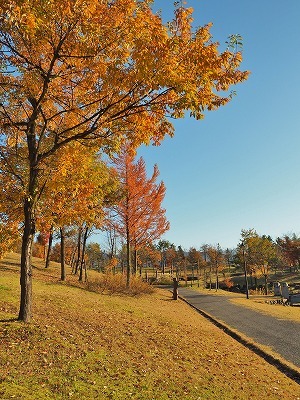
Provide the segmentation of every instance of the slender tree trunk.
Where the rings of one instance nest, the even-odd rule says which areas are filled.
[[[218,268],[216,268],[216,291],[218,291],[219,287],[219,279],[218,272]]]
[[[116,237],[115,228],[111,228],[107,233],[107,236],[109,248],[109,256],[111,260],[113,258],[115,254],[116,242]]]
[[[48,243],[47,255],[46,256],[45,268],[48,268],[50,264],[50,255],[52,246],[53,238],[53,226],[51,226],[50,231],[50,233]]]
[[[268,276],[266,275],[264,275],[265,281],[265,295],[268,295]]]
[[[85,282],[87,282],[88,281],[87,268],[85,260],[84,262],[84,266],[85,278]]]
[[[138,249],[134,248],[134,275],[137,275],[138,268],[137,255],[137,250]]]
[[[86,244],[88,233],[88,227],[85,227],[83,239],[82,249],[81,254],[80,271],[79,277],[79,281],[82,281],[83,275],[83,267],[85,263],[84,261],[85,251]]]
[[[75,256],[77,248],[77,247],[76,245],[72,251],[71,260],[70,258],[70,263],[72,270],[72,272],[70,273],[74,274],[75,268]]]
[[[219,265],[218,267],[218,262],[216,262],[215,269],[216,282],[215,283],[215,290],[218,291],[219,287],[219,277],[218,273],[219,273],[218,269]]]
[[[20,307],[19,312],[18,319],[25,322],[29,322],[31,318],[32,312],[32,247],[34,239],[35,231],[35,220],[33,206],[33,202],[29,195],[24,201],[24,228],[22,242],[21,260],[20,281],[21,290],[20,303]]]
[[[139,274],[141,278],[142,276],[142,274],[143,264],[144,263],[140,262]]]
[[[126,245],[127,251],[127,268],[126,273],[127,271],[126,278],[126,286],[129,287],[130,283],[131,265],[131,252],[130,239],[129,228],[127,227],[126,231],[127,241]]]
[[[165,272],[166,262],[165,257],[165,253],[164,250],[161,254],[161,261],[162,273],[164,276]]]
[[[78,235],[77,250],[77,257],[76,261],[74,274],[76,275],[78,272],[79,265],[80,261],[81,247],[81,240],[82,228],[80,227],[78,231]]]
[[[66,279],[65,262],[65,236],[64,229],[62,226],[60,229],[61,247],[61,281],[65,281]]]

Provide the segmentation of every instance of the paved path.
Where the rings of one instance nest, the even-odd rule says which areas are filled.
[[[228,326],[242,333],[253,340],[258,344],[269,346],[278,354],[286,360],[293,363],[296,366],[300,368],[300,323],[281,319],[261,313],[245,307],[236,305],[230,302],[228,296],[218,296],[211,294],[204,294],[185,288],[179,288],[179,295],[194,307],[207,313],[219,321],[223,322]]]

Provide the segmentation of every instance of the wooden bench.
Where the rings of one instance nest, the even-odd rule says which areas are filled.
[[[289,297],[289,303],[291,306],[295,304],[299,304],[300,306],[300,293],[295,293],[297,294],[290,294]]]

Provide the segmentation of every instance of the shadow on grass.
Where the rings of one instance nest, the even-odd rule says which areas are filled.
[[[20,269],[20,264],[18,263],[7,261],[3,262],[0,262],[0,270],[4,271],[17,272],[19,273]]]
[[[0,319],[0,323],[6,323],[15,322],[19,321],[18,318],[14,317],[10,318],[4,319]]]

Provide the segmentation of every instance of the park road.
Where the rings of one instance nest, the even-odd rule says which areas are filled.
[[[187,302],[197,309],[206,313],[218,321],[223,322],[228,326],[250,338],[258,344],[268,346],[283,358],[289,362],[300,368],[300,323],[276,318],[245,307],[234,304],[230,302],[230,297],[210,294],[203,294],[187,288],[179,288],[179,296],[183,297]]]

